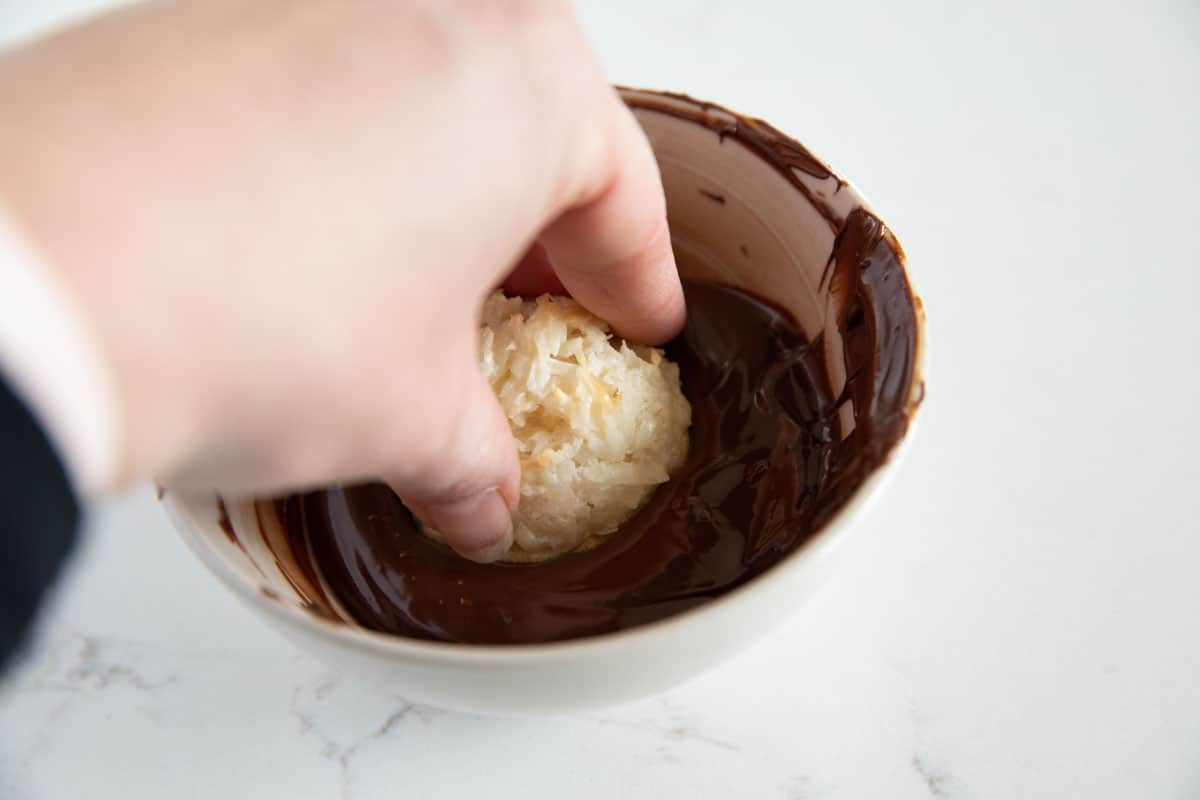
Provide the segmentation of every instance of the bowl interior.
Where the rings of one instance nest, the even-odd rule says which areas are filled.
[[[667,198],[669,219],[681,274],[688,278],[737,286],[783,307],[793,315],[809,339],[823,347],[831,389],[841,399],[835,422],[837,437],[869,436],[878,455],[877,469],[904,435],[923,393],[920,365],[923,313],[905,272],[903,253],[888,229],[870,211],[857,191],[799,145],[764,123],[682,96],[626,89],[621,91],[646,131],[659,163]],[[359,628],[315,575],[305,544],[289,540],[271,502],[172,492],[168,501],[190,543],[224,580],[272,605],[298,612],[319,627]],[[799,555],[793,552],[777,569]],[[420,643],[424,646],[473,647]]]

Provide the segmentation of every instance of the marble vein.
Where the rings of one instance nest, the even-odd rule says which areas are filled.
[[[337,765],[340,783],[340,798],[350,800],[354,795],[356,763],[363,751],[385,740],[403,724],[413,720],[427,725],[448,712],[393,696],[375,697],[367,709],[361,704],[365,696],[375,694],[356,684],[346,688],[340,675],[329,673],[310,683],[299,685],[293,690],[288,712],[296,721],[298,733],[313,740],[317,744],[319,756]],[[378,718],[378,714],[372,714],[374,707],[391,708],[384,717],[362,731],[363,719]],[[349,714],[349,720],[335,719],[341,713]],[[342,731],[340,727],[350,727],[350,731]]]
[[[929,797],[949,800],[952,796],[950,788],[953,778],[947,773],[929,763],[925,758],[918,754],[914,754],[911,760],[912,767],[924,782],[929,791]]]
[[[927,790],[928,796],[937,800],[953,800],[963,795],[963,788],[960,781],[947,770],[937,764],[925,751],[922,744],[925,737],[924,729],[928,722],[926,715],[922,713],[915,702],[910,698],[909,705],[909,715],[912,727],[912,735],[914,743],[914,751],[910,761],[911,766]]]
[[[658,751],[661,760],[678,760],[673,751],[675,746],[699,745],[733,754],[741,754],[741,747],[734,742],[705,732],[693,718],[671,700],[669,695],[655,699],[653,707],[656,713],[647,718],[633,718],[603,714],[589,716],[587,720],[602,726],[623,728],[651,733],[663,739]]]

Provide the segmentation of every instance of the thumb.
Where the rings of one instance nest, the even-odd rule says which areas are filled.
[[[406,478],[392,481],[392,487],[418,518],[444,535],[447,544],[464,557],[480,563],[491,563],[507,553],[513,542],[512,514],[519,502],[520,471],[517,453],[509,424],[491,388],[473,361],[463,367],[462,379],[451,382],[457,390],[450,401],[436,404],[432,418],[421,421],[423,432],[449,431],[448,435],[431,437],[420,450],[430,454]]]

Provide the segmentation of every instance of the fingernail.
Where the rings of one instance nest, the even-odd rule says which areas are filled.
[[[513,523],[508,507],[498,490],[490,489],[460,501],[426,506],[424,510],[429,523],[443,534],[450,545],[465,558],[480,563],[491,563],[504,556],[513,544]]]
[[[512,546],[514,532],[512,523],[510,519],[501,539],[497,540],[494,545],[475,550],[459,552],[463,557],[476,563],[489,564],[497,561],[507,555]]]

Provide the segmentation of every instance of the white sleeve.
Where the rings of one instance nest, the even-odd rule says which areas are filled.
[[[96,340],[59,276],[44,266],[44,261],[0,204],[0,374],[30,408],[57,449],[77,493],[85,497],[112,488],[116,477],[119,435],[119,417],[114,382]]]

